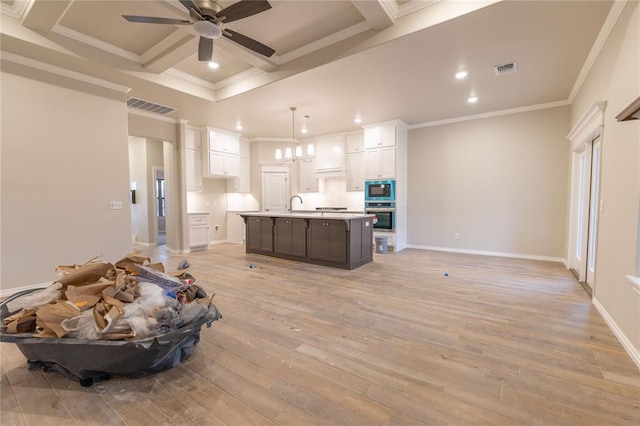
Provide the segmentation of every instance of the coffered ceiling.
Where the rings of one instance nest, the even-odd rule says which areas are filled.
[[[1,43],[4,66],[10,55],[29,58],[49,66],[59,67],[132,88],[127,95],[176,108],[168,117],[233,130],[238,121],[247,137],[286,137],[291,131],[289,106],[297,106],[299,116],[310,115],[305,122],[311,136],[358,128],[353,117],[360,115],[364,124],[398,118],[412,125],[535,105],[567,103],[592,59],[589,55],[611,8],[613,1],[476,1],[447,0],[436,1],[353,0],[349,1],[269,0],[269,10],[222,25],[275,49],[274,56],[264,57],[224,37],[214,40],[213,58],[220,66],[215,70],[197,59],[199,35],[191,25],[171,25],[127,22],[121,15],[138,15],[190,20],[185,4],[177,0],[2,0]],[[494,66],[516,61],[517,72],[496,77]],[[466,80],[455,80],[454,73],[464,68],[470,72]],[[236,0],[218,2],[222,8],[235,4]],[[473,105],[466,101],[473,94],[480,99]],[[194,0],[196,4],[207,6],[206,0]]]

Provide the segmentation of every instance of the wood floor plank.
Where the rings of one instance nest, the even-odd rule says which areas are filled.
[[[28,370],[25,358],[13,344],[0,343],[2,424],[66,424],[90,424],[95,416],[130,425],[164,424],[187,425],[399,425],[448,424],[640,425],[640,373],[571,273],[558,263],[406,249],[399,253],[375,254],[373,262],[350,271],[318,266],[244,253],[244,245],[220,244],[208,250],[178,255],[161,248],[142,247],[143,252],[174,270],[183,258],[191,264],[189,271],[209,294],[216,293],[214,300],[224,319],[201,331],[200,342],[192,356],[176,368],[144,378],[113,378],[84,389],[59,374]]]

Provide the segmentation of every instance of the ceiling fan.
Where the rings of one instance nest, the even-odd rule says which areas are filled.
[[[244,47],[267,57],[271,57],[275,52],[275,50],[251,38],[230,29],[224,28],[224,24],[245,18],[267,10],[272,7],[267,0],[241,0],[224,9],[216,2],[212,0],[178,0],[189,12],[191,20],[129,15],[121,15],[130,22],[141,23],[183,25],[192,25],[196,32],[200,35],[198,51],[198,61],[211,61],[213,52],[213,40],[223,36]]]

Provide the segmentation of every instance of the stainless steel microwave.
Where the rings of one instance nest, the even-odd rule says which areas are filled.
[[[365,181],[365,201],[369,202],[374,201],[395,201],[395,180],[376,180],[374,181]]]

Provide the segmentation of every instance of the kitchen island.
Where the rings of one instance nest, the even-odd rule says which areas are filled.
[[[373,260],[373,215],[365,214],[324,212],[255,212],[239,213],[246,223],[246,253],[256,253],[290,260],[346,269],[353,269]]]

